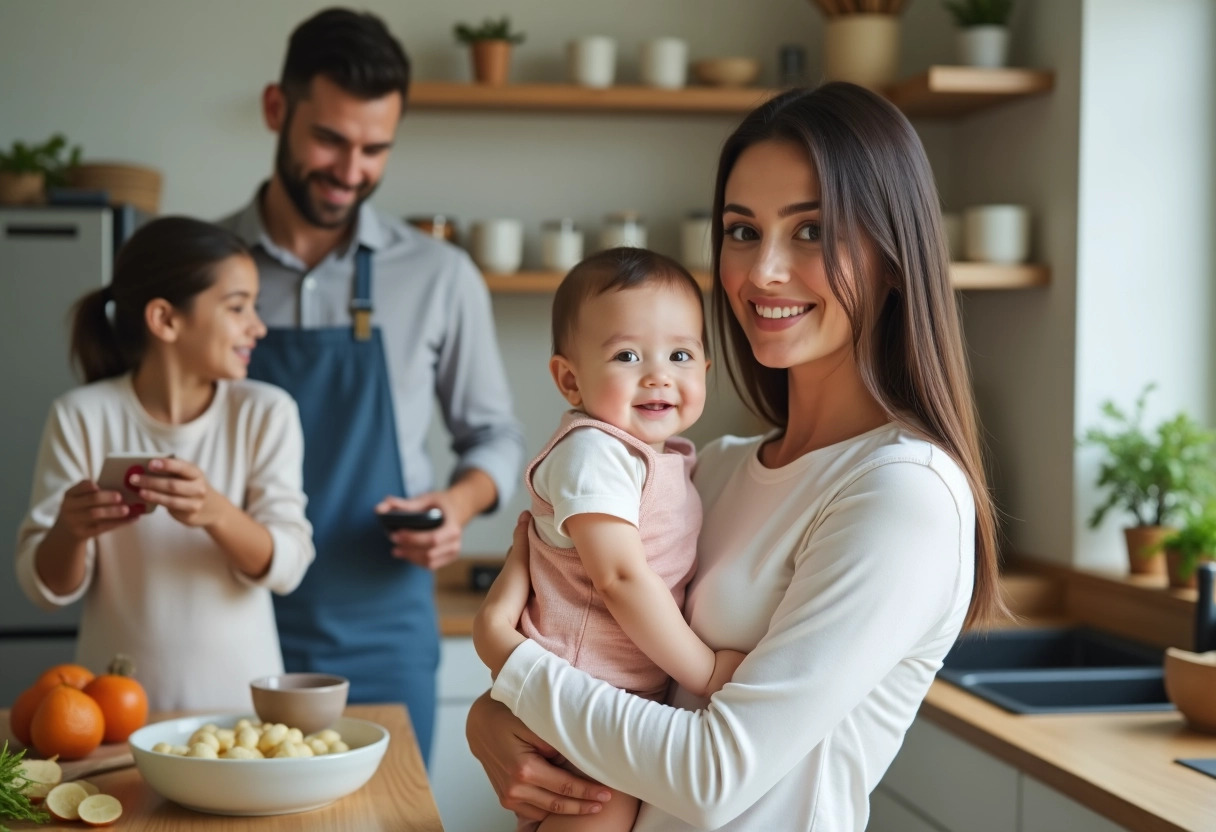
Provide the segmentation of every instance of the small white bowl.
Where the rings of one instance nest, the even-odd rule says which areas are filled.
[[[241,760],[192,758],[151,751],[159,741],[182,746],[196,730],[208,723],[231,728],[242,716],[223,714],[172,719],[152,724],[135,731],[128,740],[138,770],[150,787],[163,797],[195,811],[221,815],[258,816],[294,813],[322,807],[361,788],[374,775],[389,744],[388,730],[374,722],[347,717],[340,718],[332,726],[349,746],[349,751],[315,757]]]

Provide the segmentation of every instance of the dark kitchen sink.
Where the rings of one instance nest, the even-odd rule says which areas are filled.
[[[1163,685],[1162,650],[1084,627],[996,631],[961,637],[945,659],[939,677],[1012,712],[1024,714],[1168,710],[1172,708]]]
[[[1105,667],[1162,667],[1163,650],[1084,627],[1001,630],[961,637],[944,659],[944,671],[1018,670]]]

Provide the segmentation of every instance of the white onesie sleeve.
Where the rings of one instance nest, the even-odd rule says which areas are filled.
[[[612,435],[593,427],[580,427],[571,431],[556,444],[533,471],[532,485],[539,496],[554,507],[553,517],[535,517],[538,532],[547,544],[560,548],[574,548],[574,543],[565,533],[565,523],[572,516],[591,513],[604,514],[620,518],[636,526],[639,520],[639,509],[646,472],[646,462],[630,447]]]

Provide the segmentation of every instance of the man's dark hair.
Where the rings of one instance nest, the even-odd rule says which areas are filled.
[[[307,97],[312,79],[321,74],[348,93],[363,99],[381,98],[393,92],[401,93],[403,112],[410,82],[410,62],[401,45],[392,35],[379,17],[342,8],[328,8],[297,25],[290,38],[280,80],[280,84],[290,104]]]

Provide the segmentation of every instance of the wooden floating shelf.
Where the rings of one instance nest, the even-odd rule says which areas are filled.
[[[1006,265],[983,263],[960,262],[951,264],[951,277],[954,287],[959,290],[979,290],[1024,289],[1044,286],[1049,283],[1049,268],[1041,265]],[[554,292],[565,274],[559,272],[523,271],[513,274],[485,274],[484,278],[491,292],[507,294],[541,294]],[[694,276],[704,291],[709,291],[713,280],[706,272],[693,272]]]
[[[777,94],[777,90],[749,87],[734,88],[694,87],[672,90],[638,86],[615,86],[602,89],[592,89],[570,84],[536,83],[493,86],[459,82],[419,81],[411,86],[408,107],[417,110],[471,110],[634,112],[725,114],[743,114]]]
[[[956,66],[932,66],[924,73],[896,83],[885,91],[886,96],[909,117],[954,117],[966,115],[1007,101],[1048,92],[1054,87],[1054,71],[1017,68],[983,68]]]
[[[546,83],[510,84],[499,87],[462,82],[420,81],[411,86],[409,108],[416,110],[597,112],[685,114],[743,114],[782,91],[756,87],[688,87],[670,90],[639,86],[615,86],[603,89],[592,89],[570,84]],[[934,66],[921,74],[896,83],[884,94],[910,117],[960,116],[1004,102],[1050,91],[1054,85],[1054,72],[1019,68],[992,69],[954,66]]]

